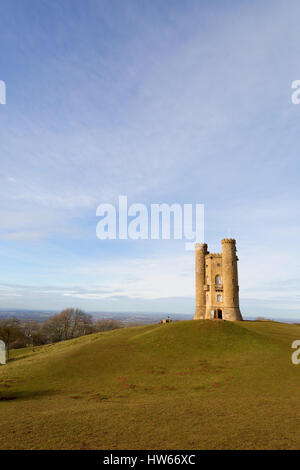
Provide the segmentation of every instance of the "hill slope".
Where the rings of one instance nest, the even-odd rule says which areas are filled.
[[[170,324],[128,328],[93,335],[37,348],[35,352],[26,349],[14,351],[14,359],[6,366],[0,367],[0,449],[106,449],[164,449],[277,448],[300,448],[300,438],[296,430],[299,426],[299,379],[300,367],[291,364],[291,342],[300,338],[300,326],[268,322],[244,322],[240,323],[199,321],[186,321]]]

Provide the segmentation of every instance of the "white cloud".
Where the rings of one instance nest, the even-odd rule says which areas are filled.
[[[0,233],[0,239],[7,240],[12,240],[35,241],[39,240],[43,238],[43,234],[38,232],[30,231],[19,231],[15,232]]]

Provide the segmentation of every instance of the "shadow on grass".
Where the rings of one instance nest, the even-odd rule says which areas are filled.
[[[17,356],[15,357],[11,357],[8,359],[6,364],[7,364],[17,361],[27,358],[31,356],[34,356],[34,352],[30,351],[31,352],[25,353],[22,355]]]
[[[27,391],[15,392],[11,391],[11,392],[5,394],[0,392],[0,402],[8,401],[23,400],[28,400],[57,394],[59,392],[56,390],[45,390],[41,391]]]

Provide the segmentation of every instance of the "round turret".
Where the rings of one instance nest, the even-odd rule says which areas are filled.
[[[222,265],[223,287],[224,291],[223,296],[223,318],[230,320],[242,320],[242,318],[239,307],[239,292],[238,277],[236,247],[236,240],[229,238],[222,240]]]
[[[207,243],[195,243],[195,264],[196,270],[195,274],[196,290],[196,306],[194,318],[195,320],[200,319],[205,319],[205,309],[206,311],[205,302],[205,293],[204,289],[205,279],[205,256],[207,253]]]

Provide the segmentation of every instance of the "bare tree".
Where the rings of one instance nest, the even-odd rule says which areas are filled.
[[[32,320],[26,322],[21,324],[25,339],[26,343],[27,346],[29,342],[32,347],[32,351],[34,351],[34,346],[38,345],[43,344],[45,343],[45,339],[43,334],[41,325],[39,322]]]
[[[85,335],[93,333],[94,331],[93,319],[91,315],[87,314],[81,310],[79,309],[70,309],[74,311],[73,312],[72,318],[73,322],[71,331],[72,337],[82,336]]]
[[[94,322],[94,328],[96,332],[107,331],[122,328],[123,326],[122,322],[119,321],[114,319],[100,319]]]
[[[54,342],[62,341],[84,335],[89,334],[93,332],[93,323],[92,316],[87,314],[79,309],[69,308],[64,310],[58,314],[54,315],[47,320],[43,326],[43,330],[47,337],[49,341]]]
[[[0,339],[3,340],[6,346],[7,356],[7,360],[9,360],[10,356],[10,351],[12,343],[24,335],[20,326],[20,321],[16,318],[12,317],[14,318],[5,319],[1,319],[0,322]]]

